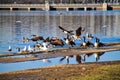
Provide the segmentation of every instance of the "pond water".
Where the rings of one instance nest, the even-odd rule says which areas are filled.
[[[86,33],[90,33],[100,38],[101,42],[107,43],[112,42],[120,42],[120,11],[28,11],[1,11],[0,14],[0,54],[4,54],[8,53],[8,47],[11,46],[13,50],[13,52],[16,52],[17,51],[16,47],[24,48],[24,46],[28,46],[29,45],[33,46],[34,42],[23,43],[23,37],[31,37],[32,34],[43,36],[44,38],[51,37],[57,37],[63,39],[66,35],[57,27],[60,26],[61,26],[69,30],[76,30],[78,27],[83,26],[81,27],[85,28],[85,32],[82,34],[85,35]],[[43,61],[41,60],[33,61],[29,61],[14,63],[0,63],[0,72],[6,72],[20,70],[35,68],[45,67],[60,64],[66,64],[66,60],[60,62],[61,57],[57,57],[59,58],[52,58],[50,63],[43,63]],[[120,51],[113,51],[111,52],[107,52],[103,55],[101,56],[99,61],[103,61],[120,60]],[[93,62],[96,60],[95,59],[92,54],[92,56],[88,57],[86,61],[87,62]],[[75,58],[70,58],[70,64],[76,64]]]

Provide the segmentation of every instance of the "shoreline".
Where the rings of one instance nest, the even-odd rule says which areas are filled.
[[[36,52],[32,52],[18,53],[12,53],[4,54],[0,54],[0,63],[10,63],[19,62],[30,61],[39,60],[51,58],[66,56],[75,55],[80,55],[92,53],[98,52],[96,53],[101,52],[106,52],[115,51],[119,51],[120,49],[120,43],[112,43],[110,44],[106,44],[106,45],[105,47],[95,48],[90,48],[88,49],[80,47],[81,48],[61,48],[48,50]],[[29,55],[29,57],[21,57],[21,58],[17,56],[21,56],[19,55],[25,55],[23,56]]]
[[[104,72],[102,73],[106,72],[104,73],[106,74],[102,76],[105,76],[105,79],[103,80],[107,79],[106,75],[107,75],[106,73],[109,73],[109,69],[110,71],[112,70],[116,70],[114,71],[113,72],[114,73],[118,74],[116,73],[118,72],[114,72],[116,71],[120,71],[119,66],[120,68],[120,60],[116,61],[109,61],[95,62],[91,62],[79,64],[70,64],[58,65],[42,68],[31,69],[16,71],[10,72],[6,72],[0,73],[0,79],[3,80],[14,80],[12,79],[19,80],[19,79],[26,80],[61,80],[65,79],[63,80],[68,80],[75,77],[81,77],[77,79],[74,80],[78,80],[82,77],[83,78],[85,76],[98,74],[96,76],[102,75],[101,73]],[[120,75],[120,73],[118,73],[119,74],[114,76],[118,76]],[[113,80],[115,79],[110,79]],[[120,78],[120,77],[117,77],[119,78]],[[88,80],[90,80],[89,78]],[[105,70],[104,69],[105,67]],[[94,72],[91,72],[92,71]]]

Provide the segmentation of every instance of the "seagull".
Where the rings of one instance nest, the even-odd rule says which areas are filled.
[[[12,51],[12,47],[10,45],[8,51],[11,52]]]
[[[29,44],[28,49],[28,51],[31,52],[33,52],[33,50],[30,46]]]

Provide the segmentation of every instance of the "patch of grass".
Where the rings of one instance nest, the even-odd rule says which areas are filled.
[[[4,73],[0,73],[0,80],[120,80],[120,61],[116,62],[112,62],[96,63],[86,63],[84,64],[64,65],[57,66],[45,68],[35,69],[31,69],[27,70],[19,71]]]
[[[107,65],[100,67],[94,69],[89,71],[90,72],[86,75],[81,76],[80,74],[80,76],[76,76],[64,79],[67,80],[120,80],[120,64],[116,64],[118,65]]]

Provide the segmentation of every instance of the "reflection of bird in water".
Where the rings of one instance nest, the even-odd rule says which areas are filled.
[[[42,61],[46,63],[46,62],[51,63],[51,60],[46,59],[42,59]]]
[[[73,58],[73,55],[69,56],[64,56],[64,57],[60,59],[60,62],[64,60],[65,58],[67,60],[67,64],[69,64],[69,58]],[[75,55],[76,61],[77,63],[81,63],[82,59],[81,55]]]
[[[100,55],[101,56],[106,52],[97,52],[93,54],[95,55],[94,56],[96,60],[96,62],[100,59]]]
[[[51,60],[50,60],[46,58],[41,60],[45,63],[47,63],[45,62],[51,63]],[[32,57],[36,57],[39,58],[41,56],[38,54],[32,54]]]
[[[76,62],[80,64],[82,62],[82,58],[81,55],[75,55],[76,59]]]
[[[86,56],[89,57],[93,55],[93,53],[86,53],[88,54],[83,54],[83,59],[82,59],[85,63],[86,59]]]
[[[12,51],[12,47],[10,46],[9,45],[8,51],[11,52]]]
[[[60,62],[64,60],[65,58],[67,60],[67,64],[69,64],[69,58],[74,56],[72,55],[70,56],[64,56],[64,57],[60,59]]]

